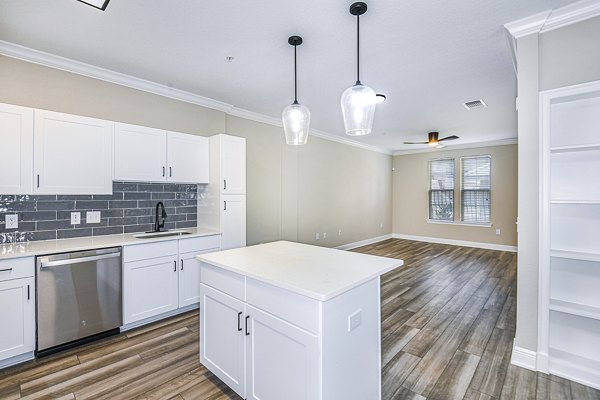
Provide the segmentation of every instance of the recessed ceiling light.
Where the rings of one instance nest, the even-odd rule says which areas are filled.
[[[106,7],[107,7],[110,0],[76,0],[91,6],[100,10],[105,11]]]
[[[376,104],[383,103],[385,100],[386,102],[386,96],[384,94],[378,93],[377,92],[375,102]]]

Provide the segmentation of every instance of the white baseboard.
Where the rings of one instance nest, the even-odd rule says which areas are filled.
[[[360,241],[343,245],[335,247],[337,248],[335,249],[345,250],[349,250],[360,247],[375,243],[392,238],[392,234],[388,234],[386,235],[385,235]]]
[[[30,352],[20,355],[14,356],[10,358],[0,361],[0,369],[6,368],[15,365],[35,359],[34,358],[34,352]]]
[[[511,360],[511,364],[531,370],[536,371],[537,369],[537,352],[533,351],[520,347],[514,346],[512,352]]]
[[[395,233],[391,236],[394,238],[417,241],[434,243],[470,247],[503,251],[513,252],[517,252],[517,246],[502,245],[480,242],[475,242],[440,238],[420,236],[413,235],[399,234]]]

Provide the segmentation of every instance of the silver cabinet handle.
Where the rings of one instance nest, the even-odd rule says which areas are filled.
[[[172,271],[176,272],[177,270],[177,262],[178,261],[174,260],[174,270]]]
[[[7,268],[3,269],[0,269],[0,272],[9,272],[13,270],[13,268]]]
[[[162,169],[162,176],[165,177],[166,169],[165,171],[165,166],[163,166]]]
[[[248,321],[250,317],[248,314],[245,318],[245,335],[248,336],[250,335],[250,332],[248,330]]]
[[[169,177],[172,177],[172,167],[169,167]]]
[[[239,312],[238,313],[237,330],[238,331],[242,331],[241,323],[241,319],[242,313],[241,311]]]
[[[49,267],[74,264],[105,259],[112,258],[120,257],[122,253],[118,252],[117,253],[113,253],[95,256],[78,258],[53,261],[45,262],[41,263],[41,268],[45,268]]]
[[[226,201],[222,202],[224,203],[224,209],[226,212],[227,208],[227,202]]]
[[[184,261],[182,258],[180,261],[181,265],[180,269],[183,270],[184,268]]]

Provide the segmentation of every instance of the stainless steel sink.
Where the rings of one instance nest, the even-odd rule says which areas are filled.
[[[133,235],[135,238],[144,239],[155,238],[160,237],[179,236],[188,235],[192,233],[193,232],[185,231],[162,231],[160,232],[146,232],[141,234]]]

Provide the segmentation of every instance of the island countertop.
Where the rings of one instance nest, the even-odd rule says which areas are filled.
[[[370,255],[285,241],[279,241],[270,243],[198,255],[200,261],[315,299],[321,301],[326,301],[383,274],[403,265],[403,260]]]

